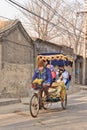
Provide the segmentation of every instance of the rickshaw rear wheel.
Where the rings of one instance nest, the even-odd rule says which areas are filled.
[[[52,106],[52,102],[47,102],[46,100],[43,104],[43,108],[46,110],[50,108]]]
[[[30,113],[32,117],[37,117],[39,110],[39,99],[38,94],[35,93],[31,98],[30,103]]]
[[[66,109],[67,105],[67,94],[65,94],[64,100],[61,100],[61,105],[63,109]]]

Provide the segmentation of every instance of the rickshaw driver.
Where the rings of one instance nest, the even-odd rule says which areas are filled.
[[[48,92],[49,87],[51,86],[52,80],[51,70],[45,66],[45,62],[43,60],[39,60],[37,64],[37,67],[39,68],[36,69],[32,78],[32,82],[33,84],[37,84],[38,87],[38,85],[43,87],[40,89],[40,95],[42,98],[42,92],[44,91],[46,96],[47,96],[46,98],[48,98]]]

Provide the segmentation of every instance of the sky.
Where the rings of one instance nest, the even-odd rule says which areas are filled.
[[[7,17],[7,18],[14,19],[15,17],[19,17],[20,15],[20,10],[19,12],[16,8],[9,4],[11,2],[8,3],[7,1],[9,0],[0,0],[0,16]],[[18,2],[22,4],[22,5],[26,2],[30,0],[15,0]],[[0,17],[0,19],[1,19],[1,18]]]
[[[34,35],[32,34],[37,35],[33,33],[35,32],[31,30],[31,32],[29,26],[28,28],[27,19],[23,16],[25,15],[21,15],[23,14],[17,9],[17,5],[15,9],[14,5],[13,7],[10,2],[7,1],[9,0],[0,0],[0,20],[5,20],[10,19],[8,20],[13,20],[17,19],[20,20],[24,27],[29,34],[30,31],[32,36]],[[18,2],[19,3],[23,6],[25,3],[29,1],[30,0],[13,0],[14,2]],[[65,2],[67,5],[71,2],[77,1],[75,0],[65,0]],[[76,0],[82,3],[84,0]],[[56,0],[52,0],[54,1]],[[5,18],[2,18],[3,17]]]
[[[9,0],[0,0],[0,17],[2,16],[7,18],[14,19],[16,16],[16,18],[20,17],[20,11],[19,11],[14,7],[7,2]],[[14,0],[16,1],[23,5],[24,5],[25,1],[26,2],[30,0]],[[76,1],[74,0],[67,0],[66,2],[68,5],[68,2],[72,1]],[[84,0],[77,0],[81,2]],[[0,19],[1,19],[2,18],[0,18]]]

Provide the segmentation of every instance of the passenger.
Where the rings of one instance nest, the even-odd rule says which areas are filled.
[[[63,77],[61,72],[59,75],[59,77],[57,81],[58,82],[63,81]]]
[[[45,66],[45,64],[43,60],[38,61],[38,63],[37,63],[38,65],[37,65],[38,68],[35,70],[34,75],[33,75],[32,82],[34,85],[37,84],[37,87],[38,85],[42,87],[40,90],[40,94],[42,98],[42,93],[44,91],[47,97],[48,97],[48,89],[49,89],[49,87],[51,86],[51,83],[52,83],[52,75],[51,75],[51,70]],[[43,86],[43,87],[42,86]]]
[[[71,75],[69,73],[68,79],[66,85],[66,89],[69,90],[70,86],[71,79]]]
[[[52,79],[53,83],[56,79],[56,72],[53,65],[51,65],[48,61],[46,65],[48,69],[49,68],[51,71]]]
[[[59,76],[57,75],[62,74],[62,77],[65,84],[67,90],[67,86],[69,79],[69,73],[65,70],[64,66],[59,66],[59,68],[57,72],[56,71],[57,77],[57,81]]]
[[[62,98],[60,99],[64,100],[64,97],[66,93],[66,87],[64,82],[63,79],[62,73],[59,74],[59,79],[55,82],[57,82],[57,89],[58,95]]]
[[[52,85],[53,88],[57,89],[58,94],[59,95],[57,96],[62,98],[60,99],[64,101],[64,98],[66,93],[66,89],[65,84],[63,80],[62,72],[57,76],[59,77],[57,81],[56,79],[56,82],[53,82]]]

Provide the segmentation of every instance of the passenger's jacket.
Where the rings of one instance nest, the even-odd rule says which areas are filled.
[[[63,80],[65,84],[66,85],[68,81],[69,75],[67,71],[65,70],[64,70],[60,73],[62,73]],[[56,72],[57,77],[56,75],[57,78],[55,79],[58,80],[59,76],[60,70]]]
[[[43,73],[42,71],[41,73],[39,69],[35,70],[34,75],[32,79],[33,82],[36,78],[39,79],[43,79],[44,84],[45,83],[47,83],[51,84],[52,83],[52,79],[51,70],[49,68],[45,67],[43,71]]]

